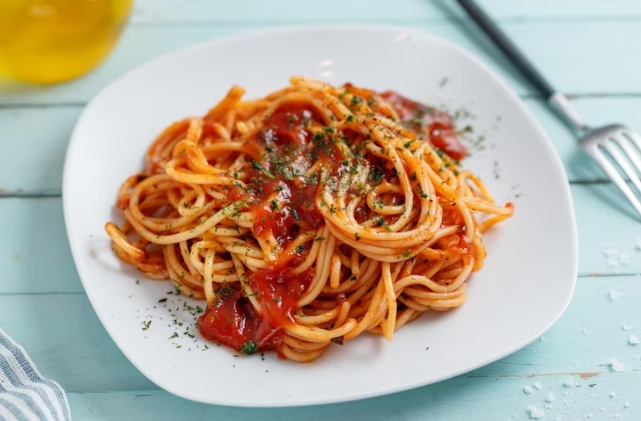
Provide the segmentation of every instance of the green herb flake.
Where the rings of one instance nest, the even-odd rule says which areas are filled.
[[[300,224],[301,221],[297,211],[295,208],[292,208],[292,215],[294,219],[297,224]]]
[[[265,170],[261,164],[256,161],[252,161],[250,165],[254,168],[260,171],[267,177],[271,179],[274,179],[275,177],[274,175]]]
[[[251,355],[257,352],[258,348],[257,342],[253,340],[249,340],[243,344],[240,350],[240,352],[247,355]]]

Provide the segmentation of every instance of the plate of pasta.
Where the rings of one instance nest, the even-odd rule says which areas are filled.
[[[238,406],[287,406],[331,403],[383,395],[437,382],[496,361],[535,340],[559,318],[571,299],[576,279],[577,247],[572,202],[564,169],[549,140],[514,92],[492,70],[464,50],[427,34],[400,28],[365,26],[331,26],[272,30],[212,41],[157,59],[116,80],[92,100],[79,119],[68,148],[63,183],[65,220],[74,260],[93,308],[117,346],[144,375],[171,393],[200,402]]]

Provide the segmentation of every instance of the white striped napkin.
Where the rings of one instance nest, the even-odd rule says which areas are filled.
[[[59,384],[43,377],[37,369],[22,347],[15,343],[0,327],[0,420],[7,421],[70,421],[71,417],[68,402],[64,391]]]

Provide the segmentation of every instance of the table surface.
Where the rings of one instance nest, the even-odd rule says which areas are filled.
[[[641,335],[641,243],[641,227],[632,209],[579,150],[571,133],[547,110],[543,101],[506,62],[450,0],[326,0],[318,3],[289,0],[184,1],[138,0],[129,26],[115,52],[98,70],[75,82],[51,87],[36,87],[0,79],[0,139],[5,160],[0,168],[0,265],[5,271],[0,287],[0,326],[25,347],[43,374],[58,381],[67,391],[74,420],[180,420],[185,419],[280,420],[528,420],[527,405],[539,405],[548,420],[641,420],[641,347],[628,344],[632,334]],[[110,339],[91,308],[74,267],[65,233],[61,201],[61,177],[65,150],[74,123],[88,100],[110,81],[151,58],[205,40],[256,29],[284,25],[327,22],[392,24],[421,29],[452,41],[478,55],[501,74],[518,93],[549,134],[568,171],[578,225],[580,248],[579,279],[572,303],[560,320],[539,340],[519,352],[483,368],[437,384],[389,396],[348,403],[315,407],[272,409],[244,409],[205,405],[181,399],[158,388],[133,367]],[[641,31],[641,1],[627,0],[483,0],[482,4],[556,87],[568,94],[589,123],[622,122],[641,129],[641,79],[638,35]],[[607,364],[614,358],[625,366],[625,372],[613,372]],[[612,301],[610,292],[622,293],[621,298]],[[569,377],[576,387],[565,387]],[[526,394],[523,387],[530,386],[534,392]],[[556,398],[546,406],[545,397]]]

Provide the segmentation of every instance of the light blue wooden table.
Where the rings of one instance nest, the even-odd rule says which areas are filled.
[[[641,336],[641,251],[636,247],[641,228],[631,209],[578,149],[569,131],[547,111],[540,99],[449,0],[332,0],[316,1],[278,0],[190,1],[138,0],[130,24],[117,50],[101,68],[79,81],[46,89],[0,79],[0,142],[3,160],[0,166],[0,266],[3,272],[0,284],[0,326],[24,346],[42,372],[57,381],[67,390],[74,420],[284,420],[528,420],[527,405],[538,405],[547,412],[543,420],[641,420],[641,347],[627,344],[632,333]],[[71,258],[64,227],[60,194],[63,159],[72,126],[88,100],[108,82],[151,58],[204,40],[261,28],[314,22],[350,22],[404,25],[434,33],[475,52],[507,79],[546,129],[566,165],[576,209],[580,244],[579,280],[573,301],[561,320],[540,340],[513,355],[481,369],[438,384],[382,398],[320,407],[276,409],[240,409],[197,404],[171,395],[155,386],[132,366],[107,335],[86,298]],[[641,128],[641,0],[486,0],[480,1],[556,86],[568,93],[588,121],[595,124],[617,121]],[[625,372],[614,372],[606,365],[613,357],[625,365]],[[610,290],[624,294],[616,301],[609,298]],[[551,392],[555,398],[546,409],[544,398]],[[563,387],[569,376],[577,387]],[[527,384],[534,390],[530,395],[522,391]],[[635,328],[625,332],[623,323]],[[474,353],[474,343],[469,343],[469,352]]]

